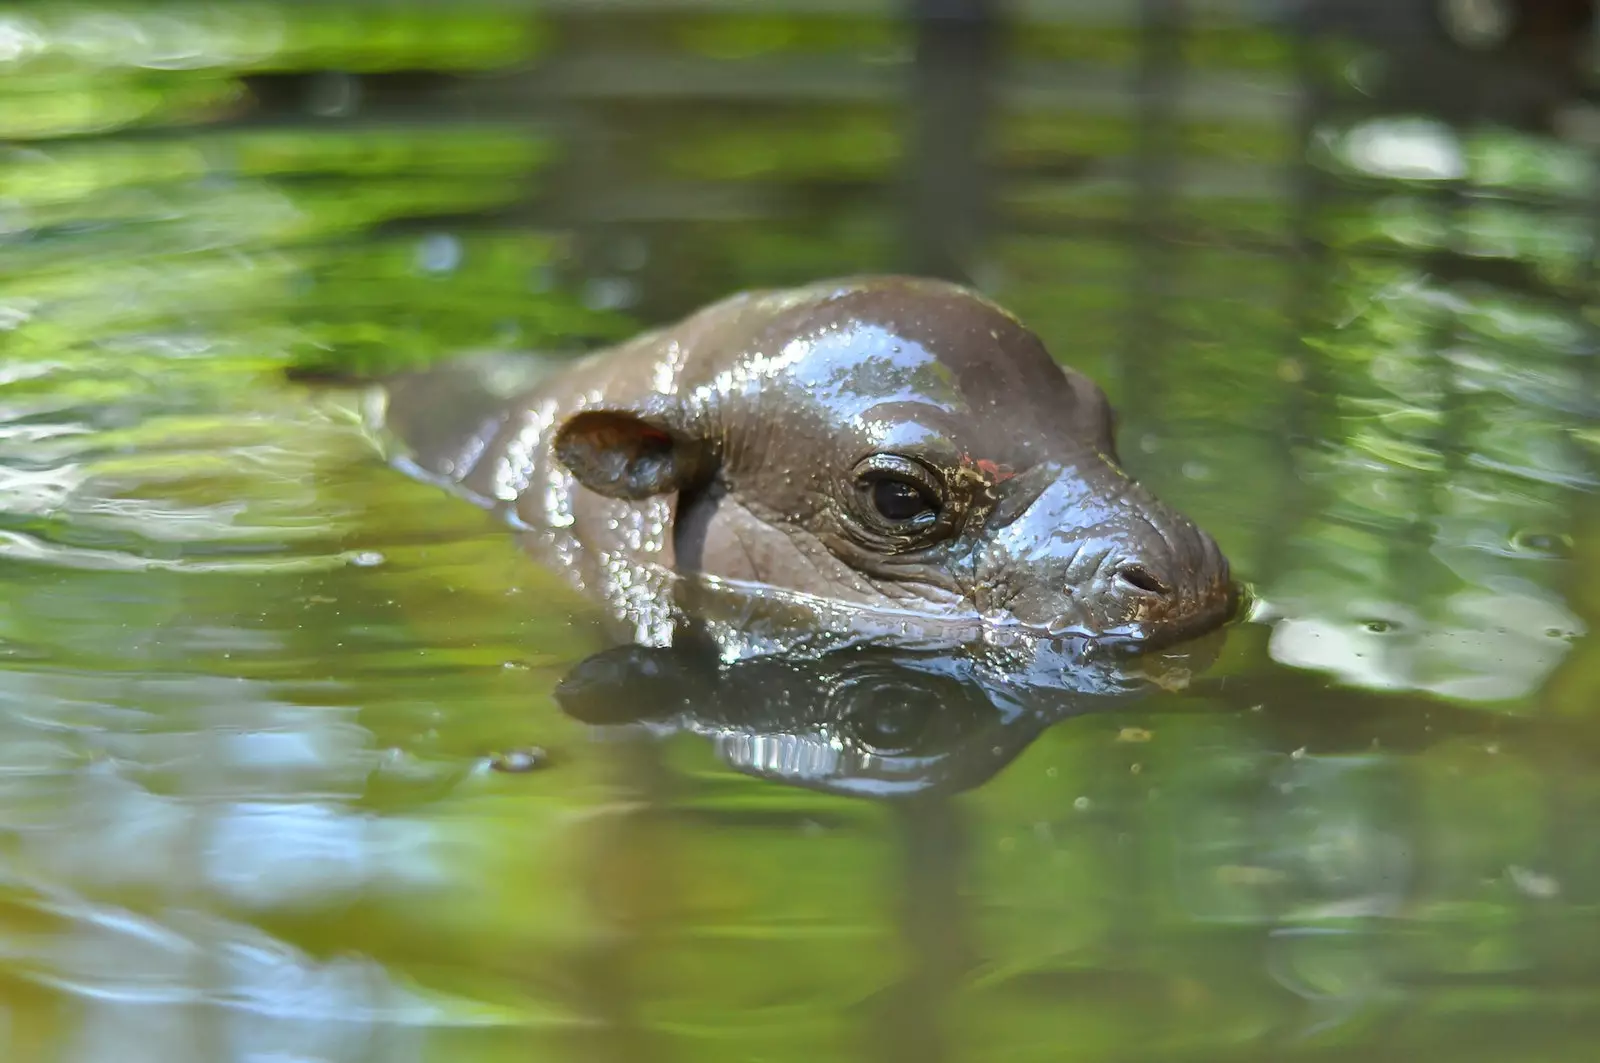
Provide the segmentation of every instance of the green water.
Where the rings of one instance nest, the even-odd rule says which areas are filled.
[[[1347,107],[1298,128],[1303,54],[1269,28],[1216,15],[1190,26],[1187,104],[1151,117],[1125,95],[1142,46],[1132,23],[1049,21],[1013,28],[986,147],[1001,176],[971,274],[1112,394],[1127,464],[1216,535],[1259,601],[1209,671],[1186,687],[1049,728],[985,783],[950,799],[896,805],[813,792],[731,772],[699,736],[594,735],[553,700],[559,680],[604,645],[594,622],[485,515],[383,465],[347,403],[283,383],[287,365],[389,366],[485,350],[579,349],[670,317],[735,288],[903,266],[899,187],[912,148],[899,101],[908,32],[875,4],[817,14],[685,4],[677,14],[479,4],[49,4],[0,7],[0,1057],[14,1061],[987,1060],[1592,1060],[1600,1042],[1600,566],[1593,287],[1600,163],[1583,140],[1493,126],[1453,132],[1414,114],[1370,114],[1340,74],[1361,68],[1355,46],[1331,44],[1316,68]],[[1159,148],[1182,161],[1171,183],[1144,183],[1119,162]],[[535,745],[550,755],[540,771],[491,772],[491,755]]]

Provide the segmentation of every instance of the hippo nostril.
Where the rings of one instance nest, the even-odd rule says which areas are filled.
[[[1168,596],[1171,592],[1169,587],[1145,568],[1136,564],[1125,564],[1118,566],[1114,573],[1114,578],[1123,586],[1139,593],[1163,597]]]

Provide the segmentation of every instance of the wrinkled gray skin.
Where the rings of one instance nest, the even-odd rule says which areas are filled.
[[[868,277],[732,296],[673,324],[566,364],[508,399],[460,387],[447,371],[429,371],[389,382],[384,418],[416,469],[513,518],[530,552],[632,624],[637,641],[668,642],[676,575],[795,592],[826,601],[929,618],[1163,644],[1215,628],[1229,617],[1235,600],[1227,563],[1211,538],[1127,476],[1115,455],[1112,411],[1100,388],[1054,361],[1038,338],[1004,310],[962,287],[906,277]]]

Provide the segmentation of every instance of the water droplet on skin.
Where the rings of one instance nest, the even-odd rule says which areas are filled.
[[[1059,636],[1070,633],[1074,627],[1073,618],[1063,616],[1052,619],[1046,626],[1046,632],[1052,636]]]

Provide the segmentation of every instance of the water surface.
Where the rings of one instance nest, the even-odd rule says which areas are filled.
[[[1600,1034],[1600,679],[1594,268],[1600,209],[1592,69],[1557,46],[1574,28],[1500,40],[1480,18],[1439,39],[1351,12],[1323,38],[1222,3],[1154,28],[1091,6],[1032,4],[983,57],[873,5],[717,5],[54,4],[0,8],[0,804],[0,1056],[13,1061],[873,1059],[1590,1060]],[[822,749],[772,741],[826,719],[844,672],[641,673],[488,516],[384,465],[348,402],[284,383],[288,365],[370,369],[483,351],[576,352],[742,287],[901,267],[955,273],[993,293],[1112,394],[1129,467],[1215,534],[1258,600],[1203,673],[1129,696],[1064,697],[1028,719],[935,668],[898,659],[853,664],[947,710],[911,733],[895,700],[837,743],[903,741],[960,770],[898,802],[812,785]],[[493,771],[503,756],[535,747],[535,771]]]

